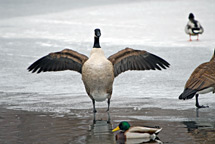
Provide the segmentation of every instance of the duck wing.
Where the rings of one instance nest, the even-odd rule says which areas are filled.
[[[192,20],[194,21],[189,21],[185,27],[185,32],[188,34],[194,35],[201,34],[205,31],[204,30],[200,23],[196,20]]]
[[[88,57],[73,50],[68,49],[64,49],[63,51],[51,53],[41,58],[36,61],[31,65],[28,68],[28,70],[32,72],[32,73],[37,72],[37,73],[51,71],[56,71],[71,70],[76,71],[80,73],[82,73],[82,66],[84,63],[88,58]]]
[[[193,97],[197,91],[200,91],[206,89],[210,87],[215,86],[215,62],[213,61],[209,61],[211,62],[207,62],[200,65],[195,69],[186,83],[184,92],[179,96],[179,99],[189,99]]]
[[[170,64],[168,62],[161,58],[153,54],[143,50],[135,50],[131,48],[126,48],[114,54],[107,58],[112,62],[112,63],[114,67],[114,76],[116,77],[121,73],[130,70],[157,70],[155,69],[161,70],[161,68],[166,69],[167,66],[168,68]]]
[[[163,129],[161,128],[155,128],[145,127],[139,126],[135,126],[130,128],[129,127],[128,132],[133,133],[144,133],[153,134],[157,134]]]

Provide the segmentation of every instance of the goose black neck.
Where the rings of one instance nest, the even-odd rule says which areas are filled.
[[[99,41],[99,37],[94,37],[94,46],[92,47],[97,48],[101,48],[100,45]]]

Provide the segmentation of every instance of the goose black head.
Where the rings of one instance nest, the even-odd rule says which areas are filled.
[[[94,46],[92,47],[97,48],[102,48],[100,46],[99,39],[101,35],[101,33],[100,29],[95,29],[94,32],[95,30],[94,42]]]
[[[95,37],[98,38],[101,36],[101,32],[100,29],[95,29]]]

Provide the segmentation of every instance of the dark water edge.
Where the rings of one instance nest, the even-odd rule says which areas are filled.
[[[56,144],[70,144],[86,143],[90,144],[92,143],[96,144],[105,143],[116,143],[114,133],[111,132],[111,129],[116,126],[119,122],[124,120],[129,121],[131,125],[148,126],[158,126],[163,128],[158,137],[164,143],[178,144],[179,143],[188,144],[192,143],[196,144],[203,143],[211,144],[215,143],[215,124],[213,116],[215,112],[211,110],[201,110],[197,111],[196,109],[182,110],[161,109],[155,108],[149,108],[138,110],[123,108],[114,108],[112,107],[109,114],[105,112],[105,109],[98,109],[94,122],[94,116],[91,109],[87,110],[83,109],[77,110],[71,110],[71,112],[62,114],[60,113],[52,113],[34,112],[18,110],[11,110],[3,108],[0,108],[0,144],[7,144],[45,144],[49,143]],[[107,123],[109,119],[111,123]],[[149,143],[157,143],[153,141]]]

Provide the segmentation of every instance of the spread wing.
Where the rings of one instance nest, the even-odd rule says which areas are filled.
[[[202,90],[210,87],[215,85],[215,62],[211,61],[211,62],[204,63],[197,67],[191,75],[187,82],[185,86],[185,88],[199,91],[200,90]]]
[[[32,72],[32,73],[37,72],[37,73],[51,71],[56,71],[71,70],[76,71],[80,73],[82,73],[82,66],[84,63],[88,58],[88,57],[75,51],[68,49],[61,50],[63,51],[51,53],[41,58],[28,67],[28,70]]]
[[[114,75],[115,77],[119,75],[119,74],[128,70],[157,70],[155,69],[161,70],[162,68],[165,69],[170,65],[168,62],[161,58],[155,55],[143,50],[135,50],[130,48],[126,48],[112,55],[108,58],[112,63],[114,66]]]

